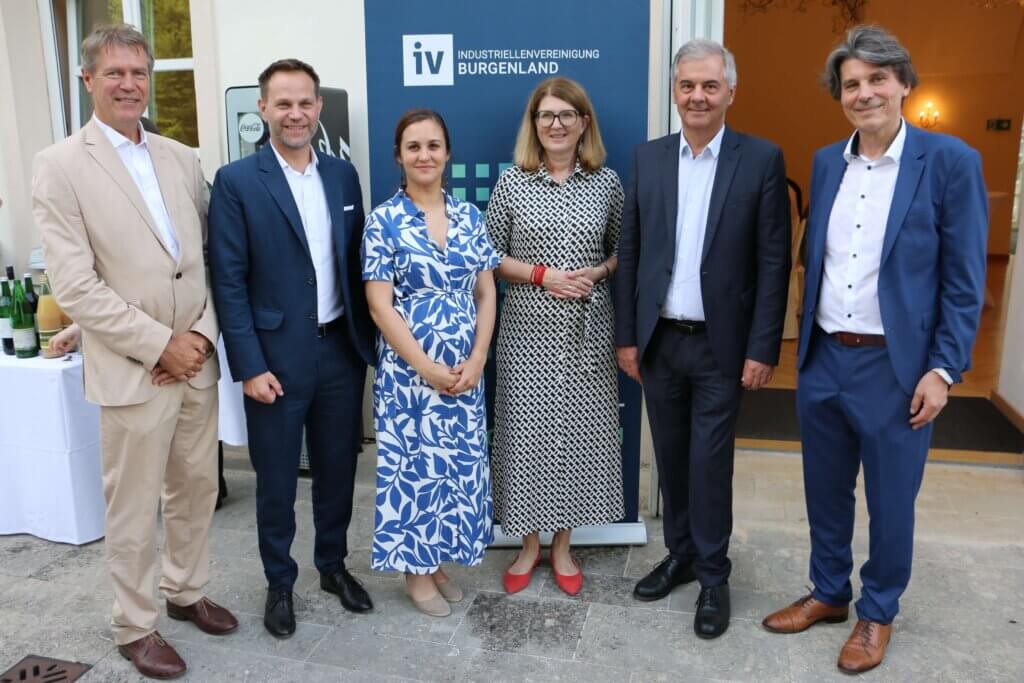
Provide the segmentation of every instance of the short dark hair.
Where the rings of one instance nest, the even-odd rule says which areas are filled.
[[[273,75],[279,72],[293,72],[300,71],[305,73],[314,81],[314,93],[318,98],[320,94],[320,79],[318,75],[311,65],[298,59],[292,58],[276,60],[263,70],[258,79],[261,98],[266,99],[266,94],[267,86]]]
[[[892,68],[898,80],[905,86],[912,88],[918,85],[918,78],[908,51],[902,46],[894,35],[879,26],[859,25],[849,31],[845,40],[835,47],[828,56],[822,80],[835,101],[841,98],[841,65],[848,59],[853,58],[875,66]]]

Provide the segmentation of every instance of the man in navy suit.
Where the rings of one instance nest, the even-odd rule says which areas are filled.
[[[362,288],[359,250],[364,214],[359,179],[351,163],[315,151],[310,143],[318,127],[322,103],[316,71],[297,59],[275,61],[260,76],[260,112],[270,131],[270,142],[253,155],[224,166],[216,176],[211,198],[209,247],[213,290],[232,376],[242,380],[251,460],[257,475],[257,519],[260,551],[268,586],[264,625],[276,637],[289,637],[295,630],[292,590],[299,569],[289,553],[295,532],[294,505],[302,437],[305,427],[311,473],[315,539],[314,560],[322,589],[338,595],[344,608],[361,613],[373,608],[368,594],[344,566],[359,442],[364,379],[367,364],[371,363],[373,329]]]
[[[830,55],[825,69],[828,86],[855,130],[852,137],[819,150],[814,159],[807,230],[808,260],[798,362],[799,380],[797,399],[802,434],[805,489],[811,540],[810,576],[813,592],[763,620],[767,630],[796,633],[820,621],[845,622],[852,597],[851,581],[856,478],[862,465],[870,526],[869,559],[861,568],[862,590],[856,609],[859,620],[838,659],[838,667],[848,673],[864,672],[882,662],[899,602],[911,575],[915,498],[921,485],[934,419],[945,406],[949,388],[968,369],[983,302],[988,221],[986,192],[978,153],[956,138],[915,129],[901,117],[902,103],[918,81],[908,53],[893,36],[876,27],[856,27]]]
[[[697,636],[712,639],[725,632],[730,618],[728,546],[732,528],[732,482],[735,424],[742,387],[755,391],[769,382],[779,354],[788,287],[790,240],[788,195],[783,156],[778,146],[725,127],[725,114],[734,97],[737,73],[732,55],[716,42],[696,39],[681,47],[673,62],[673,96],[682,121],[682,132],[645,143],[636,149],[624,206],[615,291],[617,355],[622,371],[643,385],[664,501],[664,536],[669,555],[635,586],[634,597],[645,601],[661,599],[677,585],[699,579],[701,585],[694,625]]]

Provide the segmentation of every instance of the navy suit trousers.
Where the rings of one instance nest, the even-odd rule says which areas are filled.
[[[664,539],[670,555],[691,564],[702,586],[709,587],[727,583],[731,570],[728,549],[732,526],[732,487],[735,427],[741,391],[739,376],[726,376],[718,369],[707,333],[687,335],[670,323],[659,321],[640,368],[664,505]]]
[[[273,589],[291,589],[297,577],[298,566],[289,553],[296,529],[294,509],[303,429],[305,428],[312,483],[312,499],[315,530],[314,563],[322,575],[339,571],[347,552],[346,536],[352,513],[354,483],[361,431],[362,397],[366,367],[344,331],[343,321],[339,320],[316,342],[315,351],[317,355],[314,376],[294,378],[283,384],[284,395],[277,397],[273,404],[264,404],[245,397],[250,458],[257,475],[257,521],[260,553],[269,587]]]
[[[804,481],[811,540],[810,578],[816,599],[835,607],[852,601],[850,577],[853,566],[851,544],[854,531],[855,489],[859,471],[863,465],[865,493],[869,518],[869,557],[861,568],[861,596],[855,605],[859,617],[886,625],[898,614],[899,599],[911,579],[915,500],[921,484],[933,425],[915,431],[909,426],[911,396],[900,386],[885,347],[845,347],[814,325],[807,359],[798,377],[797,403],[803,446]]]

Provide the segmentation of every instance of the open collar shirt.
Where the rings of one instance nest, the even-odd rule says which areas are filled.
[[[675,252],[672,272],[667,294],[661,313],[662,317],[692,321],[705,321],[705,315],[702,298],[700,275],[701,260],[713,185],[725,129],[724,125],[699,155],[694,156],[685,136],[685,131],[680,131],[680,154],[677,184],[678,200],[675,233]]]

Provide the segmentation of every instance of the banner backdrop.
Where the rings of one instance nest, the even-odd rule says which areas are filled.
[[[365,25],[372,202],[376,205],[391,196],[399,185],[399,172],[394,159],[394,126],[404,111],[414,107],[428,107],[443,114],[452,138],[452,155],[448,187],[455,196],[472,201],[484,210],[497,176],[510,165],[515,138],[528,95],[541,80],[560,74],[582,83],[592,100],[608,152],[607,165],[616,170],[625,186],[632,149],[647,137],[649,3],[614,0],[521,0],[510,2],[467,0],[365,0]],[[626,518],[609,533],[578,533],[573,537],[580,542],[644,542],[646,537],[639,519],[638,489],[641,394],[638,385],[620,375],[620,403]],[[493,395],[493,372],[487,372],[488,392]]]

